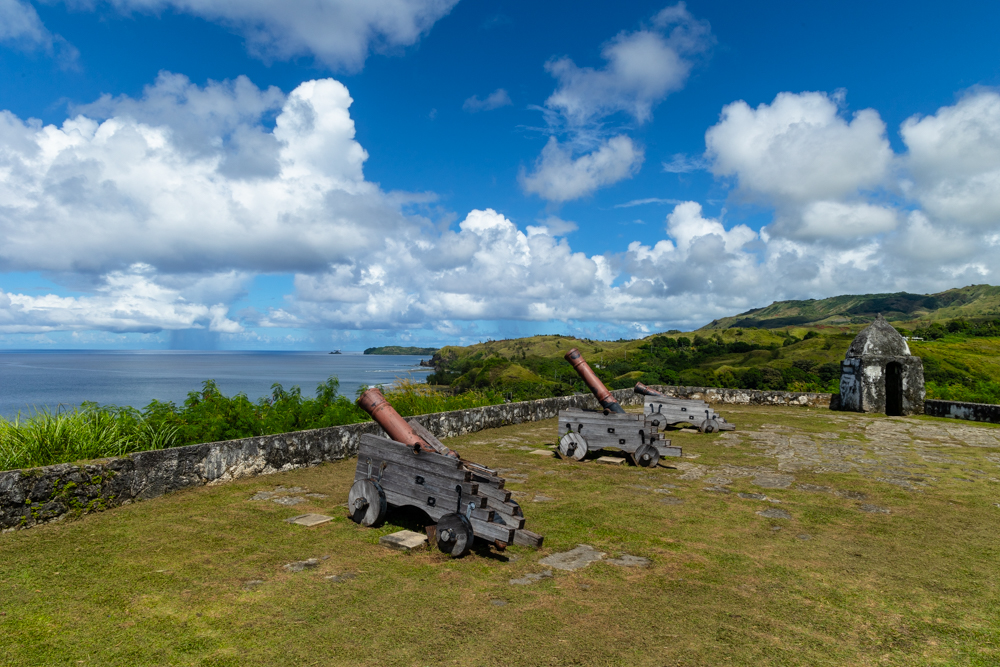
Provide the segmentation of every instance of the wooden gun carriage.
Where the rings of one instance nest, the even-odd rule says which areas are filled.
[[[637,383],[634,389],[635,393],[644,396],[644,412],[645,420],[650,426],[661,428],[668,425],[690,423],[703,433],[735,430],[735,425],[728,422],[705,402],[697,399],[685,399],[670,397],[647,387],[641,383]]]
[[[540,547],[543,536],[524,529],[524,517],[519,505],[504,488],[505,480],[491,469],[462,459],[439,441],[416,421],[407,422],[391,407],[379,391],[373,388],[365,392],[358,401],[386,431],[392,439],[365,434],[361,436],[355,479],[348,496],[348,509],[352,520],[364,526],[375,526],[383,521],[390,506],[410,506],[421,510],[436,523],[433,538],[440,550],[454,557],[466,555],[477,537],[502,549],[512,544]]]
[[[628,414],[607,389],[585,361],[578,349],[573,348],[564,356],[574,367],[602,406],[604,411],[561,410],[559,414],[559,452],[562,457],[583,460],[588,452],[611,448],[618,449],[628,454],[636,466],[655,467],[662,456],[682,456],[681,448],[671,446],[669,440],[662,440],[657,426],[647,422],[644,415]]]

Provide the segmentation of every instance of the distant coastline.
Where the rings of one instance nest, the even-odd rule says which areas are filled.
[[[418,347],[387,346],[375,347],[365,349],[363,355],[431,355],[437,352],[438,348]]]

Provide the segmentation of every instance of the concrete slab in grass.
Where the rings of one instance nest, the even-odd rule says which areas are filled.
[[[323,524],[332,520],[332,517],[318,514],[304,514],[287,519],[284,521],[291,523],[308,527],[310,527]]]
[[[596,463],[608,465],[623,465],[626,463],[626,459],[617,457],[603,456],[596,459]]]
[[[552,457],[555,455],[555,451],[549,450],[537,449],[529,452],[530,455],[535,455]]]
[[[395,533],[383,536],[379,538],[379,544],[392,549],[408,552],[415,549],[424,547],[428,543],[428,539],[427,535],[408,530],[404,530]]]

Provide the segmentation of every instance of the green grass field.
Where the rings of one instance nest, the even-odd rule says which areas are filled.
[[[799,408],[720,407],[739,431],[712,435],[673,433],[687,456],[652,470],[556,460],[524,451],[554,442],[555,420],[485,431],[446,442],[466,458],[503,469],[527,514],[527,527],[547,536],[544,549],[510,548],[504,555],[483,549],[455,561],[433,550],[402,554],[377,545],[379,535],[423,525],[414,513],[392,512],[385,527],[367,530],[348,521],[343,505],[353,476],[355,460],[180,492],[64,522],[0,535],[0,665],[1000,665],[1000,506],[1000,427],[927,418],[891,418]],[[522,587],[509,580],[545,570],[538,559],[582,543],[614,556],[631,554],[652,560],[648,568],[624,568],[601,562]],[[250,497],[280,484],[308,501],[291,507]],[[334,521],[311,529],[288,524],[283,519],[308,512],[330,514]],[[320,559],[317,568],[291,574],[282,565],[310,558]],[[769,518],[757,512],[783,509],[791,519]]]

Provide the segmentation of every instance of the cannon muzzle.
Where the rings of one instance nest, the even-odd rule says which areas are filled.
[[[641,395],[652,396],[665,396],[660,392],[650,388],[640,382],[637,382],[634,388],[634,393]]]
[[[456,458],[460,458],[457,453],[438,443],[431,443],[416,433],[414,429],[388,402],[378,388],[372,387],[364,392],[357,400],[357,404],[372,416],[375,421],[382,427],[391,439],[397,442],[429,452],[437,453]]]
[[[586,362],[577,348],[572,348],[565,356],[590,389],[602,407],[610,411],[625,414],[624,410],[611,393],[600,380]]]

